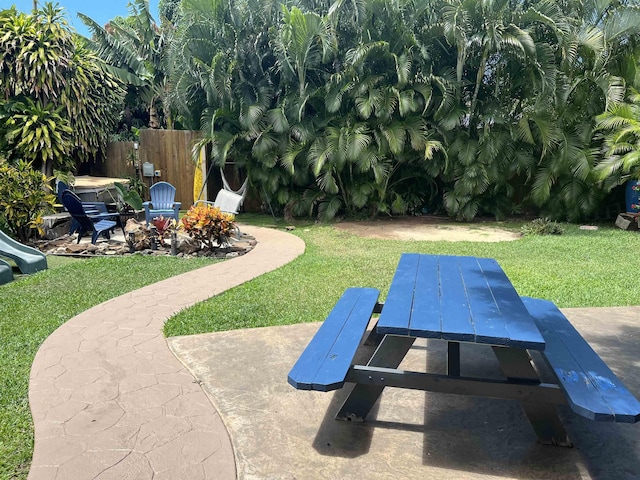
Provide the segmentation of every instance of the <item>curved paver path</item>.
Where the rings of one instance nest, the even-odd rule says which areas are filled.
[[[236,479],[234,455],[227,432],[218,414],[193,376],[171,353],[162,332],[164,322],[178,311],[288,263],[304,252],[304,242],[296,236],[271,229],[243,226],[243,230],[255,237],[258,244],[246,255],[180,275],[121,296],[94,307],[71,319],[55,331],[41,346],[32,365],[29,390],[29,398],[35,426],[35,447],[29,480],[48,479],[148,479],[161,480]]]

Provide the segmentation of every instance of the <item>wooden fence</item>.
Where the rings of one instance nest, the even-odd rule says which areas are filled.
[[[136,153],[133,142],[113,142],[108,145],[106,159],[103,163],[92,165],[91,174],[118,178],[136,175],[135,165],[138,161],[141,171],[145,162],[153,164],[153,171],[159,171],[160,176],[142,177],[147,187],[159,181],[166,181],[176,187],[176,201],[182,202],[182,209],[188,209],[193,203],[193,186],[196,167],[192,161],[191,152],[192,146],[197,140],[199,132],[175,130],[162,130],[146,129],[140,131],[140,137],[139,148]]]

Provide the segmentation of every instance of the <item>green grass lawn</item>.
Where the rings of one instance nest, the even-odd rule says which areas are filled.
[[[416,242],[364,239],[328,226],[301,223],[293,233],[306,241],[306,252],[292,263],[181,312],[166,323],[165,333],[170,336],[252,327],[290,324],[323,320],[343,291],[349,286],[368,286],[380,289],[384,298],[401,252],[412,252],[484,256],[496,258],[509,276],[520,294],[548,298],[562,307],[636,305],[640,303],[640,284],[637,280],[639,266],[640,234],[602,227],[597,231],[584,231],[575,226],[566,226],[566,234],[559,236],[530,236],[517,241],[496,243],[448,242]],[[50,257],[48,270],[0,287],[0,480],[26,479],[33,446],[33,432],[27,397],[29,370],[38,347],[58,326],[77,314],[108,299],[157,281],[209,264],[210,260],[136,256],[132,257],[81,260]],[[262,225],[274,225],[272,217],[244,215],[239,221]],[[522,223],[510,223],[499,226],[517,230]]]
[[[171,257],[130,256],[115,258],[104,257],[80,260],[57,257],[48,257],[49,269],[31,276],[23,276],[15,281],[0,287],[0,480],[26,479],[33,449],[33,427],[28,402],[28,381],[31,364],[40,345],[56,328],[69,319],[93,306],[130,291],[211,263],[211,259],[186,259]]]
[[[351,286],[366,286],[380,289],[384,299],[400,255],[404,252],[482,256],[496,258],[520,294],[549,299],[561,307],[640,305],[640,284],[637,280],[639,268],[640,234],[602,226],[596,231],[581,230],[576,225],[565,225],[565,234],[557,236],[528,236],[516,241],[495,243],[402,241],[365,239],[327,226],[301,225],[293,232],[306,242],[306,253],[290,264],[179,313],[167,322],[164,333],[168,336],[184,335],[241,328],[280,325],[323,320],[344,290]],[[519,229],[521,223],[503,225],[510,229]],[[252,223],[260,222],[252,218]]]

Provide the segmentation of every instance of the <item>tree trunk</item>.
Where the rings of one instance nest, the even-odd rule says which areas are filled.
[[[53,175],[53,160],[49,160],[51,161],[43,161],[43,162],[40,169],[42,174],[46,176],[47,179],[52,177]]]
[[[485,71],[489,53],[487,48],[485,48],[482,57],[478,71],[476,81],[476,83],[472,99],[470,111],[469,127],[470,129],[472,124],[471,120],[474,116],[480,87],[484,76]]]
[[[160,125],[157,110],[153,102],[152,102],[149,108],[149,128],[154,129],[159,129]]]

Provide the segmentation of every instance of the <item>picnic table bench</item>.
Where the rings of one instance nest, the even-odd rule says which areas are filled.
[[[634,423],[640,421],[640,404],[552,302],[519,296],[506,275],[495,260],[473,257],[402,254],[384,305],[378,301],[379,291],[371,288],[348,288],[290,371],[288,381],[293,387],[303,390],[332,391],[350,383],[356,384],[335,418],[345,420],[363,421],[386,386],[437,392],[516,400],[520,403],[540,442],[546,444],[572,446],[556,410],[557,405],[568,404],[574,412],[592,420]],[[405,371],[397,368],[417,338],[439,339],[447,342],[447,374]],[[492,347],[505,378],[501,380],[462,376],[460,364],[460,342],[483,344]],[[369,323],[375,313],[381,314],[365,342],[378,346],[366,364],[353,364],[354,357],[361,345]],[[538,351],[556,376],[554,383],[546,383],[541,380],[538,367],[532,359],[531,351]]]

